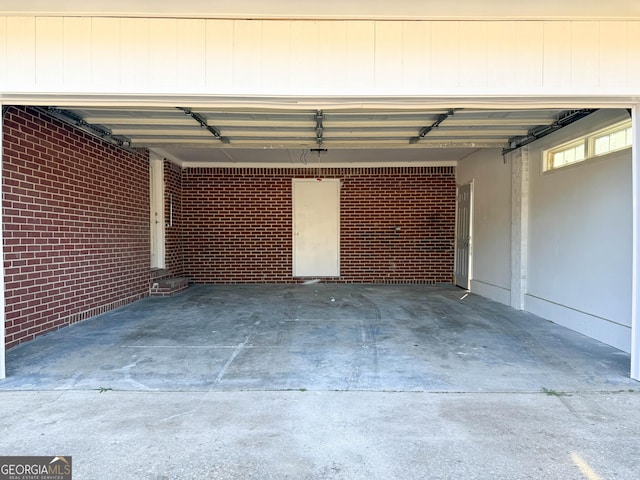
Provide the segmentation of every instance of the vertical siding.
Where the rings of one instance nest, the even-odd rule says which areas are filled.
[[[403,22],[378,22],[375,26],[375,30],[372,31],[375,48],[375,87],[381,89],[385,89],[402,84],[403,67],[403,63],[407,61],[413,63],[412,59],[407,59],[401,54],[403,46],[402,39]],[[366,80],[362,83],[366,84]]]
[[[319,46],[319,26],[318,22],[305,22],[299,21],[291,23],[291,64],[292,68],[290,76],[293,91],[303,92],[304,90],[313,91],[317,89],[318,85],[318,73],[320,66],[320,61],[318,55],[310,55],[309,52],[318,52]]]
[[[599,56],[599,22],[573,22],[571,30],[571,80],[572,88],[581,91],[597,88],[599,81],[599,71],[600,67]]]
[[[486,22],[466,22],[460,24],[460,41],[459,48],[460,76],[459,83],[462,88],[483,88],[487,87],[488,70],[488,30]]]
[[[377,67],[378,63],[378,50],[385,51],[382,45],[381,36],[374,22],[360,22],[350,24],[349,23],[346,34],[346,66],[347,70],[346,74],[347,86],[348,90],[355,90],[359,88],[367,88],[372,80],[377,82],[379,75]],[[399,66],[394,65],[395,71],[398,71]]]
[[[64,81],[63,73],[64,69],[64,61],[59,61],[64,58],[64,19],[60,17],[38,17],[35,23],[35,80],[36,84],[41,84],[46,83],[51,86],[52,91],[57,91],[62,88]]]
[[[546,87],[563,89],[571,86],[571,64],[572,42],[570,41],[571,27],[571,22],[565,21],[559,22],[547,22],[544,24],[543,37],[543,53],[545,60],[545,68],[543,72],[543,82]]]
[[[160,91],[175,88],[178,73],[176,68],[178,55],[177,52],[177,22],[173,19],[151,19],[149,22],[149,59],[148,57],[149,80],[148,85],[150,90],[155,91]]]
[[[7,36],[7,32],[6,17],[0,16],[0,85],[6,85],[6,75],[7,63],[6,59],[7,41],[6,43]]]
[[[428,89],[430,85],[431,57],[431,51],[429,47],[431,40],[431,22],[402,22],[403,27],[401,48],[402,68],[401,74],[402,82],[401,89],[411,92]]]
[[[36,46],[35,23],[35,17],[6,17],[6,64],[2,69],[6,71],[6,90],[13,91],[29,91],[34,89],[35,83]]]
[[[206,89],[210,91],[218,89],[229,90],[233,85],[233,71],[230,67],[233,63],[233,53],[234,23],[222,20],[208,20],[206,23],[206,47],[207,51],[206,66]]]
[[[610,89],[623,88],[626,82],[628,69],[627,60],[629,53],[629,45],[628,24],[621,24],[618,22],[601,22],[599,28],[600,37],[598,54],[599,60],[600,84],[603,88]],[[636,49],[632,51],[636,57],[640,52]],[[639,81],[637,76],[635,82]]]
[[[637,53],[640,49],[640,21],[309,21],[30,17],[0,17],[0,92],[86,92],[124,94],[146,93],[336,95],[428,95],[541,94],[545,95],[580,94],[639,94]]]
[[[149,36],[149,20],[142,18],[130,18],[121,20],[120,51],[120,66],[122,87],[128,90],[139,91],[143,91],[148,87],[149,79],[149,51],[150,47]]]
[[[429,46],[431,53],[430,85],[435,89],[440,89],[457,90],[459,85],[459,74],[460,64],[459,55],[460,51],[459,46],[460,39],[459,22],[433,22],[431,26],[431,40]]]
[[[92,20],[88,18],[74,18],[64,18],[63,53],[63,88],[70,91],[78,90],[80,91],[89,89],[92,84],[92,45],[91,41],[92,24]]]
[[[509,86],[515,84],[516,72],[512,64],[517,54],[514,40],[518,26],[517,22],[487,22],[487,86],[492,87],[499,85]]]
[[[91,41],[91,89],[99,91],[120,91],[120,20],[112,18],[92,18],[90,43]]]
[[[626,85],[634,85],[637,92],[638,86],[640,82],[640,63],[638,60],[638,52],[640,52],[640,22],[627,22],[628,32],[627,55],[626,63],[628,70],[627,80]]]
[[[513,89],[521,92],[533,90],[539,90],[543,85],[544,56],[543,49],[543,22],[518,22],[516,28],[514,41],[515,45],[515,56],[511,62],[506,58],[507,65],[515,69],[515,84],[511,85],[504,85],[508,89]]]
[[[205,85],[206,61],[207,55],[205,37],[206,25],[204,20],[195,20],[181,19],[177,21],[176,37],[177,41],[177,84],[178,90],[188,93],[194,92],[203,91]],[[167,63],[167,68],[171,68],[171,65]]]

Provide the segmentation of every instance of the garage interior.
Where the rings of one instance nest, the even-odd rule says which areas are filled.
[[[22,332],[27,336],[9,337],[8,376],[2,389],[61,388],[139,390],[299,390],[446,391],[567,389],[567,385],[594,390],[630,387],[628,353],[564,329],[537,317],[468,293],[473,275],[456,276],[456,185],[460,185],[459,167],[466,159],[481,163],[488,154],[505,169],[510,154],[569,128],[584,132],[584,123],[594,118],[601,123],[629,116],[626,110],[578,109],[507,110],[483,109],[341,111],[208,111],[179,108],[116,108],[8,107],[5,125],[5,235],[9,260],[8,319],[14,319],[7,333]],[[327,270],[327,257],[296,273],[292,237],[296,221],[294,205],[296,180],[315,184],[338,179],[338,271]],[[25,291],[20,275],[31,269],[40,271],[38,306],[57,301],[67,285],[67,297],[87,305],[100,269],[112,269],[109,251],[129,256],[120,268],[130,274],[131,261],[136,265],[136,292],[109,314],[99,306],[71,317],[82,324],[58,331],[65,311],[34,307],[34,291]],[[98,147],[113,152],[108,162],[122,162],[118,155],[126,154],[138,166],[109,164],[115,178],[91,192],[96,173],[81,167],[95,157],[65,156],[64,135],[81,140],[88,150]],[[133,185],[137,192],[117,212],[103,211],[105,191],[127,192]],[[33,141],[24,151],[38,152],[37,143],[50,145],[33,160],[31,192],[17,182],[29,167],[19,150]],[[95,217],[130,216],[139,215],[131,228],[96,226]],[[74,185],[73,200],[49,188],[48,180]],[[63,265],[56,265],[56,250],[69,248],[80,249],[77,258],[62,257]],[[16,207],[28,196],[33,200],[31,219]],[[349,196],[350,181],[374,193]],[[46,134],[50,130],[62,147],[56,155]],[[46,291],[43,271],[54,277]],[[65,226],[71,235],[52,240]],[[23,320],[31,320],[30,331],[18,328]],[[22,248],[40,244],[43,254]],[[166,298],[143,298],[155,290]],[[51,331],[55,332],[25,343],[26,339]],[[322,237],[327,224],[312,234]],[[202,254],[215,247],[218,256]],[[497,219],[481,219],[492,227]],[[476,175],[476,190],[484,179]],[[160,289],[165,276],[168,289]]]
[[[513,22],[514,13],[471,21],[415,17],[415,12],[399,19],[315,17],[309,14],[239,20],[229,12],[212,16],[130,13],[120,17],[103,12],[7,13],[0,25],[4,46],[2,83],[3,241],[5,265],[5,345],[9,352],[38,336],[139,301],[151,294],[171,294],[189,284],[320,284],[441,285],[454,283],[466,291],[558,323],[631,355],[631,377],[638,378],[636,313],[636,250],[634,168],[638,153],[631,146],[554,171],[544,170],[550,152],[577,139],[591,144],[593,135],[636,118],[635,71],[629,60],[636,44],[636,21],[621,18],[563,20],[552,16]],[[600,60],[596,75],[586,53],[596,41]],[[308,68],[297,68],[301,53],[315,52]],[[506,52],[516,60],[510,69],[499,68]],[[566,28],[572,29],[571,44],[559,50]],[[256,62],[251,45],[259,40],[262,46]],[[624,64],[623,75],[612,74],[617,63]],[[608,56],[620,44],[623,54]]]

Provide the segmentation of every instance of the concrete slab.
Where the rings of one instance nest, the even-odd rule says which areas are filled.
[[[427,391],[450,392],[486,391],[531,392],[546,388],[556,390],[604,390],[638,386],[629,379],[629,355],[541,319],[473,295],[448,286],[398,285],[394,286],[317,284],[313,285],[223,286],[195,286],[173,298],[150,298],[15,347],[7,355],[8,379],[0,383],[0,390],[93,389],[180,391],[219,390],[292,390]]]
[[[336,285],[196,286],[173,298],[151,298],[59,331],[8,351],[9,378],[0,382],[0,455],[72,455],[75,479],[121,478],[126,479],[361,479],[384,478],[477,479],[552,478],[575,479],[637,479],[640,424],[634,417],[640,406],[640,384],[629,379],[629,355],[545,321],[480,298],[449,287]]]

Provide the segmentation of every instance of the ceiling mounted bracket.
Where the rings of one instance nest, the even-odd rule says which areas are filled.
[[[419,133],[417,137],[412,137],[409,142],[411,144],[416,144],[427,135],[434,129],[436,128],[443,122],[448,118],[454,115],[456,109],[451,109],[446,113],[439,115],[433,124],[429,126],[422,128]]]
[[[121,135],[115,136],[109,129],[88,123],[80,116],[68,110],[61,109],[57,107],[34,107],[39,111],[63,122],[78,128],[91,135],[130,151],[134,151],[131,145],[132,143],[129,138]]]
[[[212,126],[208,125],[206,118],[199,114],[192,111],[191,109],[183,107],[177,107],[178,109],[183,111],[187,116],[189,116],[199,123],[201,127],[207,129],[214,137],[220,141],[225,144],[229,144],[230,140],[226,137],[222,136],[219,130]]]
[[[522,137],[515,137],[509,140],[508,147],[502,150],[502,154],[503,156],[550,134],[575,122],[597,111],[597,109],[580,109],[578,110],[571,110],[563,112],[558,119],[549,125],[537,127],[529,131],[527,135]]]
[[[317,143],[319,147],[321,147],[323,143],[323,112],[322,110],[318,110],[315,115],[316,127],[316,143]]]

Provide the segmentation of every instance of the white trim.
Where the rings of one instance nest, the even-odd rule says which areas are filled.
[[[524,298],[524,310],[552,322],[578,332],[592,338],[625,352],[629,353],[630,349],[629,336],[629,327],[575,309],[539,298],[525,293]]]
[[[341,226],[341,193],[342,179],[338,178],[291,178],[292,220],[292,278],[320,277],[326,277],[339,278],[341,274],[340,254],[341,244],[340,228]],[[299,228],[297,222],[298,217],[296,203],[298,196],[296,190],[301,186],[306,184],[314,186],[319,182],[336,186],[336,210],[334,211],[335,229],[336,234],[335,241],[336,264],[331,264],[325,263],[326,273],[319,273],[307,274],[303,272],[298,262],[297,238],[299,234]]]
[[[2,271],[0,275],[0,379],[6,378],[6,363],[5,334],[6,324],[5,301],[6,303],[5,292],[4,263],[4,256],[3,245],[4,241],[3,236],[3,215],[0,210],[0,267]],[[2,155],[3,149],[3,129],[4,117],[2,114],[2,104],[0,101],[0,198],[3,198],[2,185],[1,181],[3,172],[2,173],[3,161]]]
[[[473,293],[489,299],[509,306],[511,302],[511,293],[509,289],[495,285],[490,284],[476,279],[471,279],[471,292]]]
[[[569,93],[561,93],[551,96],[546,92],[537,93],[533,88],[513,93],[492,93],[488,91],[475,95],[451,95],[451,89],[431,89],[429,96],[408,91],[400,96],[376,95],[262,95],[237,93],[232,95],[228,94],[150,94],[142,92],[128,94],[116,93],[22,93],[0,92],[0,101],[7,105],[85,107],[172,107],[188,105],[192,108],[205,108],[209,109],[239,107],[248,109],[255,108],[285,108],[293,111],[313,109],[387,109],[392,110],[403,109],[414,110],[451,108],[454,104],[457,108],[476,109],[534,109],[631,108],[637,100],[637,92],[630,90],[628,94],[608,95],[576,95]]]
[[[640,313],[639,309],[640,291],[640,104],[635,104],[632,109],[632,131],[633,135],[632,150],[632,202],[633,208],[632,212],[633,222],[632,279],[631,334],[631,360],[630,377],[636,380],[640,380]]]
[[[151,268],[165,268],[165,224],[164,201],[164,158],[150,151],[150,191],[154,195],[150,200],[150,223],[154,216],[156,217],[157,229],[151,229],[151,235],[156,235],[151,241],[155,241],[156,249],[155,261],[150,259],[150,263]],[[152,184],[154,188],[151,189]]]
[[[306,168],[310,169],[337,168],[367,168],[390,167],[453,167],[457,166],[457,161],[435,161],[431,162],[427,161],[421,162],[365,162],[311,163],[306,164],[298,163],[291,163],[279,162],[275,163],[243,162],[176,162],[175,157],[168,159],[184,168],[286,168]]]
[[[87,16],[108,16],[178,18],[221,18],[342,20],[346,19],[371,20],[519,20],[527,19],[540,20],[628,20],[640,17],[640,12],[635,3],[628,0],[610,0],[606,2],[590,0],[539,0],[535,2],[479,2],[475,0],[431,0],[427,3],[413,0],[396,0],[392,2],[374,2],[362,0],[352,0],[348,2],[314,2],[295,0],[273,0],[268,2],[255,0],[183,0],[179,2],[159,2],[155,0],[119,0],[101,1],[71,0],[32,0],[28,2],[17,2],[13,0],[1,0],[0,13],[8,15]]]
[[[473,277],[473,264],[474,230],[473,226],[474,218],[474,179],[469,180],[471,181],[456,186],[455,219],[454,252],[454,275],[455,285],[466,289],[470,289],[471,281]],[[460,189],[469,185],[469,213],[468,218],[469,222],[468,229],[468,233],[467,286],[460,285],[458,277],[459,269],[459,263],[460,259],[458,247],[459,234],[458,230],[460,218],[459,214],[460,206]]]

